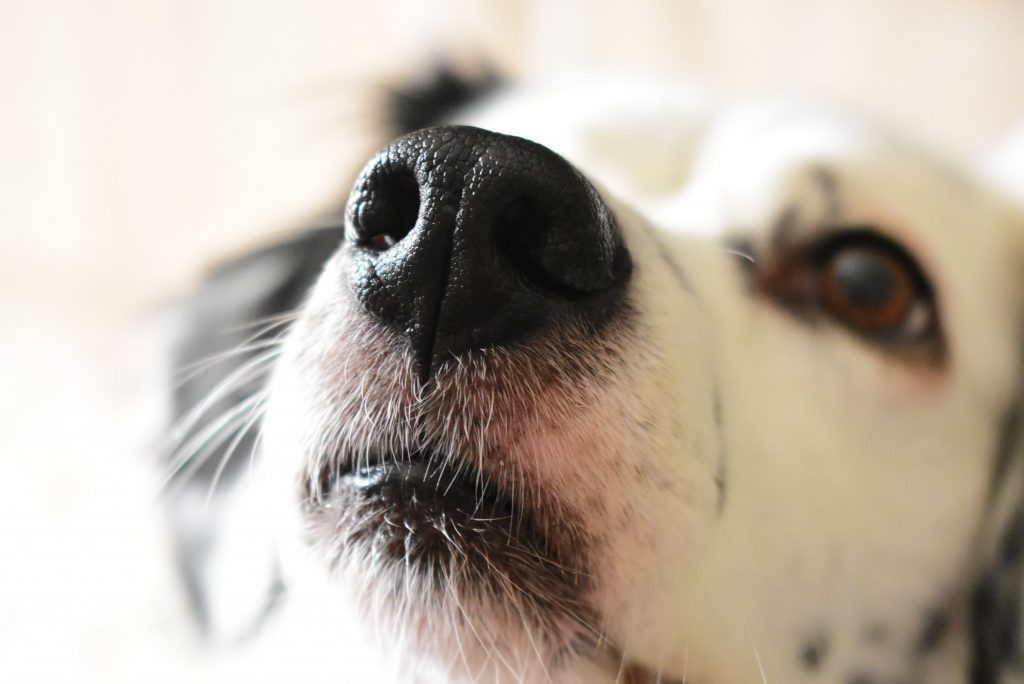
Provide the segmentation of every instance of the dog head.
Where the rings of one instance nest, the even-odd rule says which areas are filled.
[[[523,91],[494,96],[439,125],[406,133],[370,160],[354,184],[342,222],[220,274],[221,295],[206,298],[205,319],[283,313],[297,302],[265,354],[231,366],[221,423],[192,420],[180,464],[216,482],[240,444],[260,454],[246,477],[237,478],[220,554],[198,554],[234,596],[255,557],[232,546],[232,535],[271,549],[285,599],[311,607],[298,618],[276,617],[276,630],[341,637],[343,624],[368,634],[397,681],[849,681],[993,681],[1014,657],[1019,581],[1023,220],[1017,208],[976,179],[873,129],[834,113],[788,102],[724,108],[663,88],[587,85],[579,90]],[[346,672],[345,657],[324,653],[325,665]],[[215,439],[221,459],[194,458]],[[206,593],[206,611],[216,617],[218,598]],[[246,428],[260,421],[259,445]],[[269,381],[245,385],[266,368]]]

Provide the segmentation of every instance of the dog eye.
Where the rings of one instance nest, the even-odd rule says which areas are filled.
[[[870,229],[850,229],[830,234],[782,259],[777,269],[761,280],[764,288],[784,305],[803,314],[822,314],[844,325],[853,331],[874,341],[907,347],[932,342],[939,343],[936,308],[932,288],[914,259],[901,246]]]
[[[838,249],[826,258],[819,270],[819,288],[823,307],[836,319],[864,332],[872,334],[892,333],[909,321],[918,306],[918,293],[913,272],[906,263],[888,250],[875,246],[854,245]]]

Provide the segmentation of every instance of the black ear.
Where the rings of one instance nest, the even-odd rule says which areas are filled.
[[[194,611],[204,626],[209,626],[207,575],[211,550],[218,541],[223,499],[229,495],[243,465],[256,456],[261,394],[273,363],[275,341],[286,332],[294,312],[328,260],[340,245],[343,233],[339,226],[308,231],[220,266],[172,315],[172,424],[165,455],[167,474],[166,495],[177,558]]]
[[[489,97],[504,85],[504,79],[491,69],[484,68],[474,73],[458,70],[448,64],[442,63],[435,66],[432,71],[419,79],[411,80],[388,91],[385,100],[385,118],[391,133],[396,136],[445,122],[459,110]]]

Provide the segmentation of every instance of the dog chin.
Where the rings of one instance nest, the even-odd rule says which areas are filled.
[[[285,412],[307,431],[289,436],[288,443],[308,445],[299,485],[304,540],[338,587],[349,593],[367,622],[378,625],[391,656],[419,653],[468,673],[495,669],[488,679],[607,657],[597,614],[591,604],[595,591],[593,569],[596,537],[592,510],[596,492],[581,476],[578,447],[594,454],[591,465],[614,456],[596,454],[595,444],[612,444],[613,436],[601,437],[609,423],[610,367],[617,366],[625,338],[631,334],[628,306],[600,332],[568,324],[515,347],[468,354],[440,366],[424,384],[402,343],[386,329],[359,319],[358,312],[338,315],[338,293],[314,292],[307,316],[295,326],[291,356],[283,360],[281,378],[305,379],[289,391],[277,387],[274,397],[290,396],[287,409],[268,411],[268,423]]]

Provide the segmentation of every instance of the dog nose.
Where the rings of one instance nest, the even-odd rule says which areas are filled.
[[[408,340],[424,380],[444,361],[467,351],[524,342],[557,325],[578,324],[583,331],[596,331],[614,315],[631,270],[631,261],[613,214],[590,183],[569,163],[549,149],[528,140],[465,126],[440,126],[407,134],[377,154],[361,172],[347,204],[348,275],[357,297],[368,312]]]

